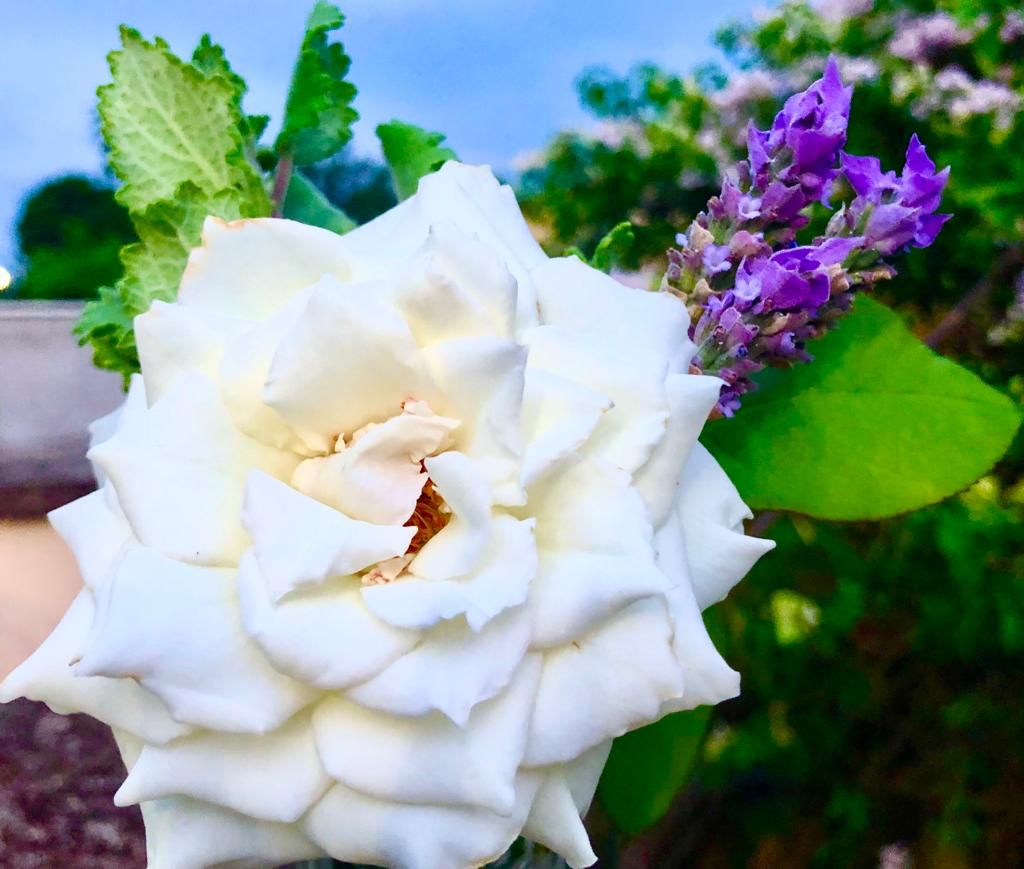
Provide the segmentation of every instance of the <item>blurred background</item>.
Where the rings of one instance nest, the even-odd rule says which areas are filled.
[[[938,164],[954,166],[943,210],[956,214],[936,245],[903,258],[900,276],[878,290],[931,345],[1018,399],[1024,398],[1024,6],[1004,0],[827,0],[757,6],[748,0],[603,2],[347,0],[344,36],[362,115],[352,146],[311,173],[328,198],[362,221],[392,205],[389,180],[375,150],[373,127],[393,116],[444,132],[462,160],[491,163],[517,190],[538,236],[553,255],[575,245],[588,253],[610,227],[627,218],[637,227],[637,241],[618,265],[632,282],[657,281],[665,249],[718,189],[721,172],[741,155],[747,118],[765,127],[785,96],[816,78],[830,52],[855,87],[848,150],[881,155],[886,168],[900,168],[909,135],[917,131]],[[728,599],[705,614],[728,661],[743,674],[743,696],[718,708],[695,759],[691,782],[658,826],[625,839],[596,811],[593,822],[605,867],[1024,867],[1024,444],[1020,435],[1009,456],[969,490],[933,508],[881,523],[839,525],[793,516],[756,518],[756,530],[780,542]],[[133,232],[114,195],[96,128],[93,91],[107,77],[103,60],[123,20],[187,53],[205,30],[214,34],[251,87],[247,110],[279,114],[306,4],[260,0],[220,3],[107,0],[85,4],[49,0],[4,9],[5,55],[0,65],[0,99],[7,128],[0,145],[0,282],[10,279],[0,310],[0,514],[22,519],[0,523],[0,581],[5,600],[32,575],[46,600],[73,594],[73,580],[51,594],[41,584],[70,566],[34,518],[87,484],[80,458],[86,422],[118,401],[117,377],[95,373],[68,333],[76,308],[49,301],[89,298],[120,275],[117,251]],[[46,837],[68,843],[61,866],[142,866],[137,820],[106,808],[102,763],[93,796],[76,795],[67,783],[83,752],[67,749],[69,736],[43,712],[4,714],[5,752],[0,763],[0,864],[47,866]],[[0,646],[11,660],[61,614],[30,600],[37,621]],[[70,396],[59,419],[33,423],[48,402],[47,382]],[[79,722],[73,736],[99,757],[106,737]],[[12,384],[36,376],[29,401],[15,399]],[[31,778],[32,793],[7,792]]]

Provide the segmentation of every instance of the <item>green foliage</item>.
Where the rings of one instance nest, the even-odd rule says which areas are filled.
[[[321,191],[330,202],[359,224],[370,221],[395,205],[398,201],[392,185],[391,173],[381,162],[354,155],[347,147],[329,160],[303,170],[303,174]]]
[[[334,206],[326,196],[301,172],[296,170],[292,175],[283,207],[283,217],[327,229],[341,234],[349,231],[357,225],[344,211]]]
[[[427,131],[414,125],[393,120],[377,127],[376,132],[381,143],[385,159],[391,169],[395,191],[399,199],[406,199],[416,192],[420,178],[440,168],[446,161],[457,159],[454,151],[443,145],[446,137],[439,133]]]
[[[255,215],[269,211],[260,179],[243,154],[237,76],[225,76],[224,65],[214,64],[210,74],[175,57],[162,40],[147,42],[135,31],[126,27],[121,30],[123,49],[108,56],[114,82],[99,89],[99,109],[111,167],[122,182],[117,198],[132,212],[140,212],[156,202],[172,198],[181,184],[189,180],[210,197],[227,190],[235,190],[247,213]]]
[[[173,301],[190,251],[198,244],[203,223],[211,215],[229,220],[243,217],[235,191],[225,191],[210,197],[192,182],[184,182],[173,199],[154,203],[144,211],[133,216],[140,242],[123,247],[120,253],[125,275],[113,288],[103,288],[98,300],[88,303],[75,331],[81,342],[93,344],[96,366],[118,371],[126,377],[139,368],[133,330],[133,318],[146,311],[154,300]]]
[[[912,510],[941,500],[971,484],[1006,452],[1021,421],[1013,402],[962,367],[932,353],[905,328],[896,314],[869,298],[862,298],[836,331],[815,345],[815,363],[766,373],[761,388],[745,400],[741,425],[726,419],[707,426],[703,439],[751,506],[764,509],[785,509],[829,519],[872,519]]]
[[[711,707],[700,707],[690,711],[674,713],[651,725],[629,733],[615,741],[600,782],[599,795],[604,808],[620,830],[627,833],[638,833],[659,820],[667,811],[679,789],[688,782],[703,744],[706,730],[711,717]]]
[[[341,44],[328,42],[330,33],[342,27],[345,18],[336,7],[320,0],[310,14],[289,91],[282,128],[275,147],[279,155],[289,155],[296,165],[304,166],[330,157],[351,139],[351,126],[359,115],[351,106],[357,89],[345,79],[351,63]]]
[[[24,275],[0,298],[43,299],[74,299],[95,297],[98,287],[115,282],[121,274],[121,265],[118,255],[119,248],[133,238],[132,226],[125,209],[116,202],[113,189],[102,183],[78,176],[67,176],[46,183],[31,193],[23,205],[16,229],[16,235],[25,267]]]
[[[771,530],[780,543],[714,612],[725,624],[722,653],[743,676],[742,697],[717,708],[690,786],[666,822],[644,833],[630,851],[653,866],[785,866],[790,868],[879,865],[882,847],[905,842],[915,866],[1021,866],[1019,785],[1024,778],[1024,714],[1010,699],[1024,692],[1024,564],[1019,553],[1024,507],[1024,437],[1019,433],[1009,455],[967,493],[918,512],[883,521],[839,526],[790,515]],[[580,99],[597,120],[589,131],[561,134],[520,181],[520,196],[551,251],[590,250],[625,215],[637,229],[629,265],[664,269],[664,250],[718,189],[720,174],[744,155],[744,127],[749,117],[764,129],[785,97],[817,76],[830,52],[863,75],[856,85],[847,151],[880,154],[885,168],[900,169],[910,134],[917,132],[938,164],[954,167],[942,208],[956,215],[934,246],[900,259],[900,276],[877,293],[922,335],[960,308],[940,348],[1018,403],[1024,393],[1024,331],[993,344],[987,337],[1004,315],[1024,265],[1024,105],[991,112],[943,91],[940,72],[958,70],[993,93],[1024,100],[1024,39],[999,36],[1012,6],[998,0],[877,0],[865,10],[827,21],[810,3],[788,1],[764,17],[728,26],[718,38],[729,62],[684,74],[644,65],[623,76],[597,69],[580,77]],[[713,422],[703,435],[745,494],[757,502],[845,517],[908,508],[956,491],[996,460],[1020,417],[1006,401],[964,373],[952,371],[911,341],[909,355],[894,354],[907,332],[868,299],[858,300],[859,312],[811,350],[819,358],[809,366],[771,373],[734,419]],[[947,12],[972,34],[962,45],[935,46],[921,59],[901,58],[889,45],[917,16]],[[838,377],[875,391],[902,379],[905,396],[882,400],[881,413],[855,414],[863,394],[834,395],[826,441],[821,385]],[[637,779],[625,793],[602,783],[602,805],[647,801]],[[938,481],[926,491],[900,492],[899,468],[921,471]],[[826,370],[833,347],[845,346],[866,368]],[[886,503],[874,496],[883,481],[899,495]],[[619,808],[614,811],[619,827],[634,829]],[[654,777],[649,792],[656,795],[665,778]],[[878,345],[890,358],[867,358]]]
[[[624,262],[636,239],[634,228],[627,220],[614,226],[599,243],[596,247],[590,263],[594,268],[609,273],[615,265]]]
[[[95,364],[128,375],[139,368],[131,323],[135,316],[146,311],[154,299],[173,300],[189,252],[199,241],[202,222],[210,215],[228,220],[269,214],[269,203],[261,178],[248,153],[258,126],[244,115],[241,106],[245,82],[231,70],[221,48],[204,36],[190,65],[174,56],[163,41],[147,42],[134,30],[121,28],[123,48],[109,56],[113,82],[99,89],[102,130],[108,146],[111,167],[122,182],[116,198],[128,208],[139,241],[121,250],[124,275],[114,286],[102,289],[99,300],[88,303],[76,330],[81,342],[93,345]]]

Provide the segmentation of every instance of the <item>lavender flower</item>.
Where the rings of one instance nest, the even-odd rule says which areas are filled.
[[[929,246],[949,216],[936,213],[950,169],[938,171],[915,134],[911,140],[902,173],[883,171],[879,159],[844,153],[852,88],[843,84],[834,60],[830,59],[821,79],[787,100],[768,131],[748,130],[748,155],[686,232],[676,236],[679,248],[668,251],[669,264],[662,286],[685,299],[691,314],[691,336],[697,348],[691,369],[719,376],[725,382],[716,410],[729,417],[739,408],[742,395],[756,387],[750,376],[768,365],[785,366],[812,360],[804,344],[826,332],[850,309],[855,291],[896,274],[884,258],[904,248]],[[842,174],[856,198],[836,210],[824,234],[807,244],[796,244],[797,235],[807,224],[806,208],[816,200],[827,205],[833,183]]]
[[[951,215],[936,214],[949,173],[949,166],[938,173],[934,163],[928,156],[924,146],[914,133],[908,146],[905,165],[901,177],[892,171],[882,172],[878,158],[851,155],[844,152],[841,156],[841,170],[858,196],[842,216],[851,230],[862,232],[868,245],[882,255],[889,255],[904,247],[925,247],[933,243],[941,228]]]

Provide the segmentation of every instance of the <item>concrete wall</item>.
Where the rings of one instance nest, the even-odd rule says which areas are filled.
[[[93,368],[90,348],[79,347],[71,330],[81,311],[81,303],[0,301],[0,489],[8,492],[22,488],[65,486],[72,488],[90,485],[92,477],[85,455],[88,441],[87,426],[92,420],[111,411],[123,398],[120,376]]]

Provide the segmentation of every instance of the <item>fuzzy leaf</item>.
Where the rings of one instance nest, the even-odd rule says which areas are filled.
[[[356,222],[341,210],[332,204],[322,192],[299,171],[294,171],[290,180],[283,208],[283,217],[323,228],[342,234],[356,227]]]
[[[406,199],[417,191],[419,179],[441,167],[446,161],[457,159],[454,151],[442,144],[446,137],[442,134],[425,130],[414,125],[393,120],[388,123],[379,125],[376,130],[386,160],[391,170],[394,187],[399,199]]]
[[[114,82],[99,89],[99,106],[103,134],[110,148],[110,164],[123,183],[118,193],[119,200],[133,213],[172,196],[181,184],[189,181],[209,195],[235,189],[243,214],[256,216],[269,213],[269,204],[257,172],[244,158],[238,76],[224,73],[223,53],[213,45],[200,46],[200,55],[210,74],[175,57],[161,39],[150,44],[131,28],[121,28],[123,48],[108,56]]]
[[[275,146],[279,155],[290,155],[296,165],[307,165],[330,157],[351,139],[351,126],[358,118],[358,113],[350,106],[356,94],[356,87],[345,79],[351,63],[341,43],[328,43],[329,34],[343,25],[344,17],[336,6],[319,0],[307,20],[307,27],[294,71],[286,104],[283,125]]]
[[[960,491],[985,473],[1007,450],[1021,422],[1021,412],[1008,397],[987,385],[974,374],[931,351],[907,330],[898,315],[869,297],[861,297],[854,312],[833,333],[814,345],[815,362],[791,369],[764,371],[759,390],[747,396],[736,420],[719,420],[707,425],[701,439],[720,462],[750,506],[760,509],[783,509],[834,520],[876,519],[924,507]]]
[[[92,343],[96,367],[118,370],[126,377],[139,369],[133,331],[134,317],[146,311],[155,299],[171,301],[175,298],[190,251],[199,244],[203,223],[209,214],[229,221],[241,217],[236,189],[231,189],[209,196],[195,184],[187,182],[177,189],[174,199],[156,203],[133,217],[141,241],[124,247],[120,253],[125,273],[114,288],[104,288],[98,300],[88,303],[75,330],[82,344]]]
[[[628,834],[638,833],[658,821],[666,813],[676,793],[688,782],[704,738],[713,708],[705,706],[688,711],[673,713],[652,724],[626,734],[616,739],[599,783],[599,796],[603,807],[620,830]]]
[[[87,302],[74,329],[81,345],[92,344],[93,360],[96,367],[121,373],[126,383],[130,374],[138,370],[138,359],[134,341],[133,322],[134,315],[119,287],[101,287],[98,293],[98,298]]]

